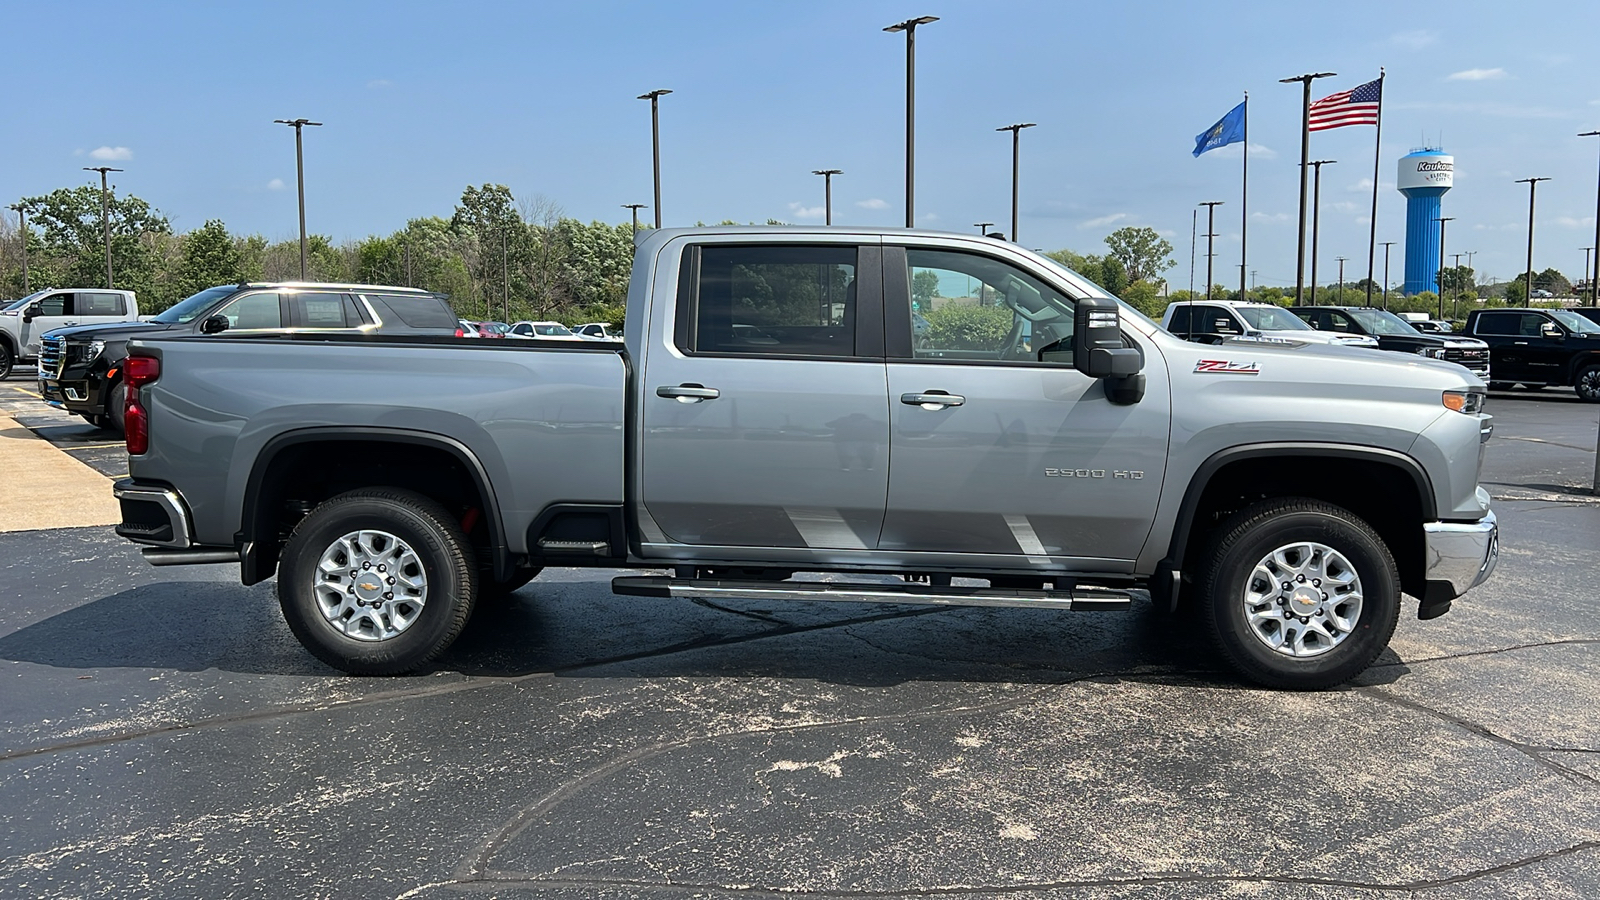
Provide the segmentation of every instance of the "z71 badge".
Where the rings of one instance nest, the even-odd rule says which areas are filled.
[[[1261,373],[1256,362],[1242,363],[1226,360],[1211,360],[1203,359],[1196,362],[1194,373],[1226,374],[1255,376]]]

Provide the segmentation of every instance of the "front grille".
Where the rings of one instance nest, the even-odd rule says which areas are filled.
[[[39,374],[59,379],[66,361],[66,339],[62,337],[47,337],[42,340],[38,362]]]
[[[1456,363],[1476,373],[1483,373],[1489,371],[1490,355],[1487,348],[1480,349],[1448,349],[1444,351],[1443,359]]]

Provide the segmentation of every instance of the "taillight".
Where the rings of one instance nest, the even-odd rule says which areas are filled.
[[[124,427],[126,450],[131,455],[142,455],[148,450],[149,434],[148,414],[140,402],[139,387],[157,380],[160,374],[160,360],[152,357],[129,357],[123,363],[123,378],[125,386]]]
[[[465,332],[462,328],[458,326],[455,331],[455,337],[460,338],[465,337]]]

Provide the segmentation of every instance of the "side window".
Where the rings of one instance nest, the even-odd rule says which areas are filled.
[[[1172,313],[1169,319],[1168,330],[1175,334],[1183,334],[1189,332],[1190,318],[1192,308],[1190,304],[1184,303],[1177,303],[1172,306]]]
[[[378,307],[381,317],[384,310],[394,314],[382,323],[391,327],[401,323],[411,328],[422,329],[436,329],[453,332],[460,321],[442,297],[432,295],[365,295]]]
[[[69,293],[56,293],[42,298],[40,316],[61,316],[69,314],[68,310],[69,302],[73,295]]]
[[[1214,307],[1206,307],[1205,323],[1208,327],[1203,329],[1210,333],[1238,335],[1243,334],[1243,330],[1232,314],[1225,309]]]
[[[1352,333],[1356,331],[1348,317],[1341,313],[1335,312],[1327,312],[1328,320],[1328,330],[1343,333]]]
[[[74,297],[73,314],[80,316],[121,316],[125,313],[124,298],[120,294],[101,292],[79,292]]]
[[[979,359],[1036,362],[1039,348],[1072,337],[1074,323],[1072,302],[1033,276],[1009,264],[984,256],[957,252],[908,248],[907,257],[910,272],[913,357],[920,359]]]
[[[317,293],[303,292],[292,296],[292,301],[298,308],[300,323],[306,328],[343,328],[347,326],[344,304],[342,295],[335,293]]]
[[[1292,313],[1300,318],[1314,329],[1321,330],[1325,330],[1326,325],[1324,317],[1314,311],[1304,310],[1293,310]]]
[[[510,333],[522,336],[533,337],[534,330],[531,325],[524,323],[520,323],[515,325],[510,329]]]
[[[680,348],[689,352],[848,357],[855,353],[855,333],[857,248],[853,246],[707,246],[701,247],[698,274],[693,286],[692,323],[680,339]]]
[[[228,318],[230,330],[282,328],[282,322],[279,298],[278,293],[257,293],[244,296],[229,304],[217,313]]]
[[[1475,333],[1490,335],[1514,335],[1518,333],[1520,315],[1513,313],[1483,313],[1479,317],[1475,326]]]
[[[1537,314],[1521,313],[1520,335],[1530,337],[1542,337],[1543,328],[1548,320],[1544,316]]]

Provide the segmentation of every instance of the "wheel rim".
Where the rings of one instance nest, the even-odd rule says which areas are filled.
[[[1261,559],[1250,574],[1241,599],[1249,629],[1262,644],[1277,653],[1296,658],[1307,658],[1327,653],[1347,639],[1359,622],[1364,602],[1360,577],[1348,559],[1334,548],[1316,542],[1298,542],[1279,547]]]
[[[1577,387],[1578,393],[1586,399],[1600,398],[1600,369],[1591,369],[1582,372]]]
[[[319,610],[331,627],[349,638],[373,642],[393,639],[408,630],[422,613],[428,594],[427,573],[417,553],[408,543],[391,533],[377,530],[352,531],[333,541],[321,555],[312,585]]]

